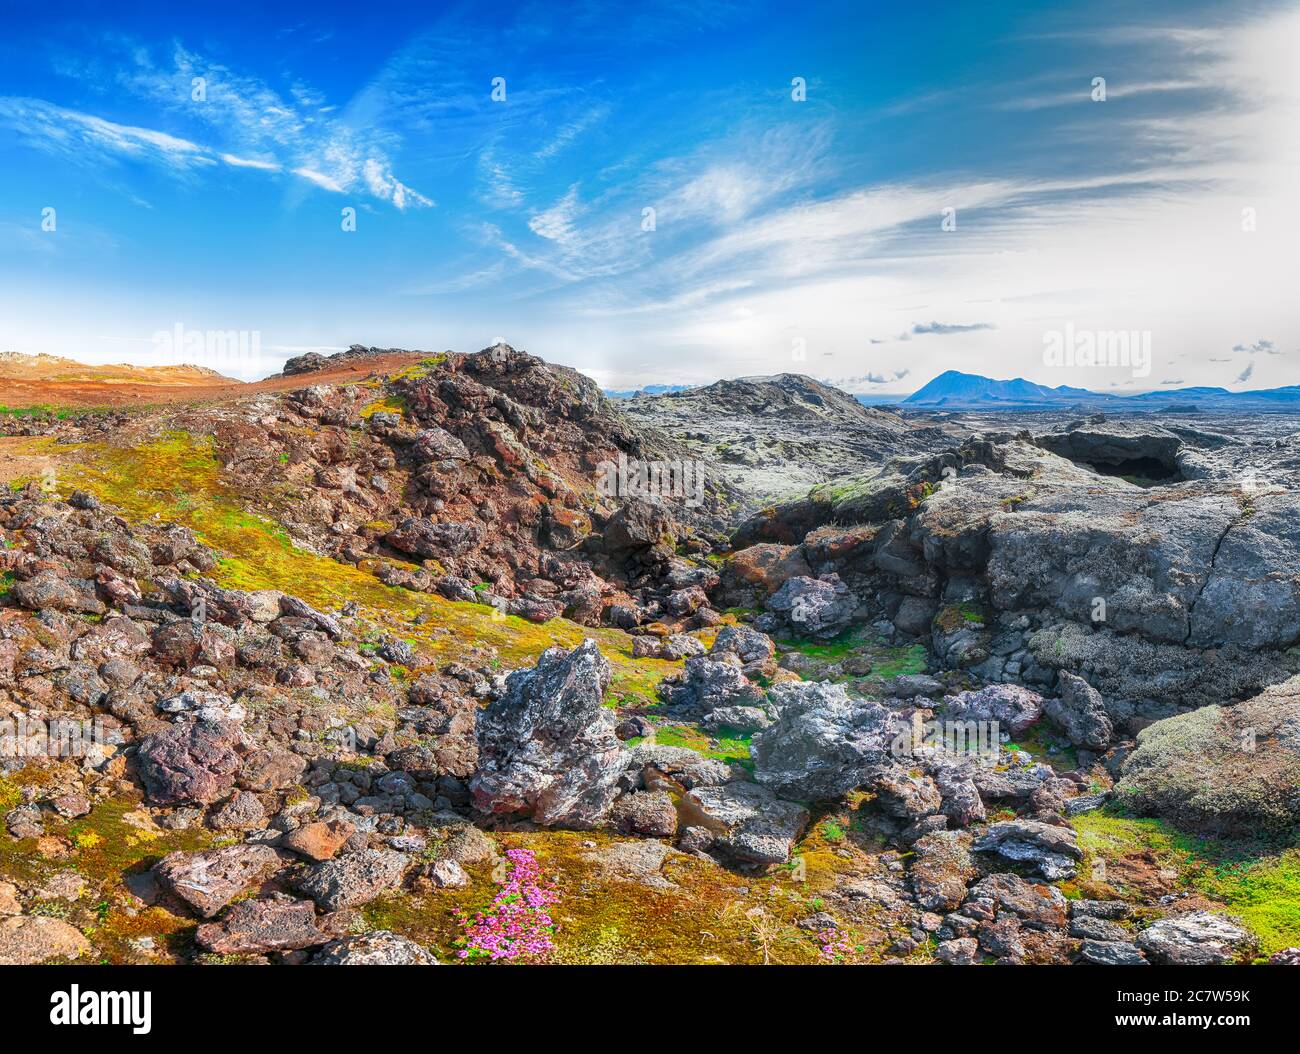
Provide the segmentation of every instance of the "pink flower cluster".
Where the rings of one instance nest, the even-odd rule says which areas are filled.
[[[857,949],[850,944],[842,932],[833,928],[828,928],[820,931],[817,935],[817,939],[821,946],[819,954],[822,960],[829,963],[842,963],[848,961],[852,961],[857,958]]]
[[[458,958],[500,960],[533,959],[546,955],[554,946],[552,938],[556,928],[548,909],[560,899],[554,882],[544,880],[533,851],[516,849],[507,851],[506,856],[511,865],[510,871],[490,906],[472,916],[460,915],[464,934],[459,941]]]

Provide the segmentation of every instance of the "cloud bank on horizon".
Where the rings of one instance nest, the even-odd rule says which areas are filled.
[[[710,381],[719,377],[802,371],[862,393],[908,392],[947,369],[1119,392],[1180,384],[1267,387],[1300,382],[1300,315],[1292,306],[1300,220],[1289,198],[1300,166],[1300,2],[1255,3],[1233,12],[1199,2],[941,5],[910,12],[892,4],[719,3],[642,3],[634,13],[531,3],[355,11],[287,3],[272,11],[137,10],[106,15],[101,5],[17,6],[0,49],[0,263],[1,349],[147,364],[176,353],[173,332],[255,334],[233,362],[198,362],[244,378],[272,373],[288,355],[354,343],[471,351],[499,339],[585,371],[610,389]],[[1044,358],[1045,340],[1066,331],[1106,345],[1119,333],[1150,349],[1149,369]]]

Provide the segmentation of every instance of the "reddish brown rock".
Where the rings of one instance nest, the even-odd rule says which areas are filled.
[[[162,888],[183,901],[203,918],[211,918],[240,894],[274,874],[283,864],[274,849],[260,845],[236,845],[218,849],[196,852],[177,852],[170,854],[155,866],[154,873]]]
[[[333,858],[354,832],[354,825],[342,820],[332,820],[309,823],[286,835],[281,842],[283,846],[315,862],[322,862]]]
[[[318,927],[312,902],[278,894],[266,898],[246,901],[233,905],[220,922],[202,924],[197,929],[196,942],[203,949],[218,954],[233,955],[304,949],[326,943],[331,938]]]
[[[209,804],[219,799],[233,787],[240,760],[233,748],[234,736],[232,729],[209,722],[198,721],[177,724],[148,737],[142,742],[136,757],[136,764],[150,801],[157,805]]]

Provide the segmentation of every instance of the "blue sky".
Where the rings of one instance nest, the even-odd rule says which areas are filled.
[[[1300,382],[1300,313],[1293,308],[1297,219],[1290,198],[1300,156],[1300,19],[1296,4],[1008,3],[1004,4],[704,3],[680,4],[273,5],[241,12],[227,5],[6,3],[0,78],[0,350],[55,353],[97,362],[166,360],[157,332],[255,332],[261,353],[203,363],[239,377],[264,376],[297,351],[362,344],[471,351],[501,339],[620,387],[796,370],[866,393],[910,391],[946,368],[1119,390],[1205,382],[1241,388]],[[1044,363],[1044,335],[1065,329],[1149,333],[1151,372]],[[342,209],[355,209],[356,230],[343,230]],[[492,99],[493,78],[505,78],[505,100]]]

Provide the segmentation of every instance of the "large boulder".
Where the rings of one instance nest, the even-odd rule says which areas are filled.
[[[332,911],[366,904],[381,894],[400,885],[412,862],[407,856],[394,850],[368,848],[313,865],[297,883],[297,888],[314,899],[323,910]]]
[[[745,625],[726,625],[719,630],[709,651],[710,655],[716,658],[726,653],[736,654],[744,665],[761,664],[773,658],[775,649],[772,640],[766,635]]]
[[[444,558],[461,554],[476,547],[483,540],[484,530],[478,522],[437,522],[421,517],[410,517],[400,522],[394,530],[385,535],[384,539],[390,546],[403,552],[423,558]]]
[[[470,454],[464,443],[458,438],[440,427],[433,426],[423,429],[414,436],[411,445],[411,449],[417,460],[422,462],[461,461],[469,460]]]
[[[81,579],[64,577],[53,570],[42,570],[27,580],[14,583],[9,592],[10,599],[19,606],[34,611],[52,610],[90,614],[103,614],[107,609],[106,605],[98,599],[93,582]]]
[[[777,723],[754,736],[751,749],[755,779],[782,797],[798,801],[827,801],[837,799],[868,781],[869,777],[888,761],[891,742],[905,727],[896,714],[877,703],[850,698],[843,687],[829,682],[800,682],[775,685],[768,696],[777,709]]]
[[[1296,570],[1300,563],[1300,493],[1260,494],[1252,499],[1249,515],[1241,515],[1224,534],[1211,563],[1202,588],[1191,609],[1188,644],[1198,647],[1214,647],[1225,642],[1248,648],[1287,648],[1300,640],[1300,577]]]
[[[1082,678],[1067,671],[1060,671],[1058,678],[1059,698],[1049,699],[1043,705],[1043,712],[1052,722],[1060,727],[1073,745],[1095,751],[1106,750],[1113,736],[1113,726],[1100,694]]]
[[[1009,862],[1020,864],[1035,871],[1049,881],[1072,878],[1077,872],[1077,865],[1084,855],[1077,842],[1077,835],[1071,828],[1055,826],[1032,820],[1017,819],[993,823],[973,844],[973,849],[979,852],[994,854]]]
[[[662,682],[659,694],[670,707],[703,716],[718,708],[745,707],[762,708],[766,701],[766,694],[760,686],[749,680],[741,668],[740,659],[732,653],[723,651],[717,657],[710,655],[693,657],[686,659],[681,676]]]
[[[765,787],[744,780],[715,786],[699,787],[690,792],[689,798],[700,807],[709,831],[713,834],[712,847],[724,855],[741,862],[762,865],[775,865],[787,862],[794,845],[807,828],[811,814],[801,806],[779,799]]]
[[[505,694],[478,714],[477,733],[479,748],[478,768],[469,784],[474,803],[481,812],[529,817],[539,824],[584,829],[599,825],[607,815],[617,793],[618,778],[627,759],[615,732],[615,713],[602,704],[610,679],[610,665],[590,638],[569,652],[554,647],[544,652],[533,669],[516,671],[507,677]]]
[[[671,547],[676,542],[676,530],[672,517],[660,503],[639,499],[627,500],[611,517],[604,528],[603,538],[605,550],[613,555],[623,555],[662,544]]]
[[[1037,722],[1043,711],[1044,699],[1037,693],[1021,686],[1009,684],[993,684],[975,691],[967,691],[945,698],[946,715],[955,720],[996,723],[1000,730],[1015,736],[1021,735]]]
[[[259,884],[280,869],[282,863],[276,851],[266,845],[241,844],[197,852],[178,851],[168,855],[154,867],[154,874],[160,886],[184,902],[203,918],[211,918],[243,892]]]
[[[236,738],[234,728],[225,723],[196,720],[179,722],[160,732],[146,737],[136,753],[136,766],[150,802],[157,805],[209,804],[224,796],[234,785],[241,763],[234,749]]]
[[[732,606],[759,606],[789,579],[796,577],[812,577],[813,573],[798,547],[769,543],[764,543],[743,549],[733,554],[723,565],[721,573],[721,596]]]
[[[1140,813],[1164,817],[1185,828],[1209,835],[1238,834],[1245,831],[1286,833],[1300,823],[1300,677],[1296,677],[1235,705],[1206,707],[1154,723],[1139,733],[1136,747],[1125,759],[1116,789],[1119,800]]]
[[[300,950],[326,943],[329,937],[318,928],[313,903],[278,894],[266,898],[243,901],[230,908],[220,922],[203,923],[197,928],[196,943],[203,949],[221,955],[259,954],[274,951]]]
[[[1136,944],[1150,958],[1157,963],[1171,965],[1211,965],[1239,961],[1250,961],[1256,946],[1255,938],[1239,924],[1221,915],[1205,911],[1197,911],[1185,915],[1159,920],[1137,936]]]
[[[833,637],[847,628],[858,605],[857,599],[835,572],[817,578],[799,576],[788,579],[766,602],[767,616],[775,619],[777,626],[798,635],[822,639]]]

